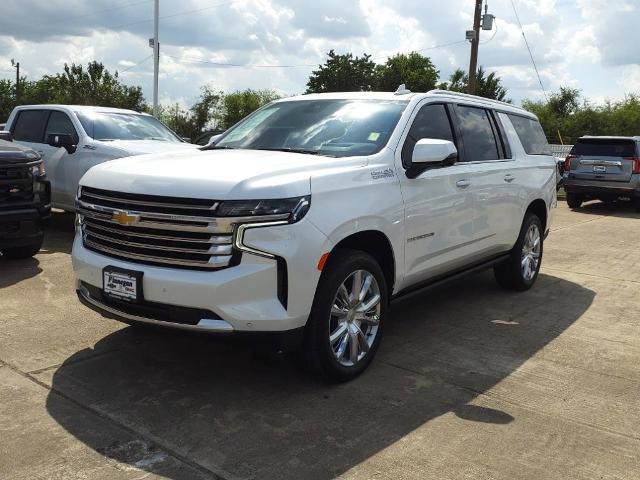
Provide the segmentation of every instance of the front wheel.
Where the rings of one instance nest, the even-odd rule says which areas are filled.
[[[312,370],[323,378],[334,381],[346,381],[356,377],[364,371],[373,359],[379,345],[388,302],[387,287],[384,275],[377,261],[370,255],[361,251],[343,249],[331,254],[321,277],[305,332],[305,353],[308,363]]]
[[[584,200],[581,196],[574,193],[566,193],[566,197],[567,205],[572,209],[579,209],[581,206]]]
[[[504,262],[494,267],[495,278],[499,285],[506,289],[518,291],[525,291],[532,287],[538,276],[543,254],[543,238],[542,234],[543,230],[539,217],[534,214],[528,213],[524,219],[518,239],[510,254],[509,258]]]

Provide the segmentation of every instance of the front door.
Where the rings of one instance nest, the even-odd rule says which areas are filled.
[[[448,167],[431,169],[412,179],[400,174],[401,189],[405,205],[405,286],[429,279],[464,266],[474,252],[474,200],[469,167],[462,162]],[[449,140],[457,144],[451,121],[451,114],[448,105],[429,103],[419,107],[396,158],[400,172],[409,167],[415,144],[418,140],[425,138]]]

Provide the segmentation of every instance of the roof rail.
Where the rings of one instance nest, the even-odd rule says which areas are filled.
[[[517,109],[521,109],[510,103],[478,96],[457,92],[452,91],[435,89],[428,92],[429,94],[444,95],[483,101],[490,103],[499,104],[511,107]]]

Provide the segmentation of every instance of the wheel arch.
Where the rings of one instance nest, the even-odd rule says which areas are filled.
[[[546,202],[542,199],[536,199],[530,203],[525,212],[525,216],[528,213],[532,213],[536,215],[540,220],[542,222],[543,232],[546,232],[548,219],[548,212]]]
[[[329,259],[333,253],[340,249],[350,249],[362,251],[369,254],[378,261],[384,274],[387,285],[387,290],[391,296],[396,278],[395,254],[390,240],[387,235],[379,230],[364,230],[350,234],[338,242],[332,249],[329,255]]]

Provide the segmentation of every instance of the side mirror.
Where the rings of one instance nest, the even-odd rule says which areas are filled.
[[[13,141],[13,137],[11,132],[9,131],[0,130],[0,140],[11,142]]]
[[[435,139],[421,139],[415,144],[412,156],[412,163],[406,172],[408,178],[415,178],[427,169],[445,167],[453,165],[457,161],[458,155],[457,149],[451,141]]]
[[[77,149],[77,145],[72,135],[68,134],[49,134],[47,137],[47,144],[54,147],[61,147],[66,149],[69,154],[73,154]]]
[[[215,134],[217,135],[212,135],[206,145],[208,147],[215,145],[216,141],[223,135],[221,134]]]

